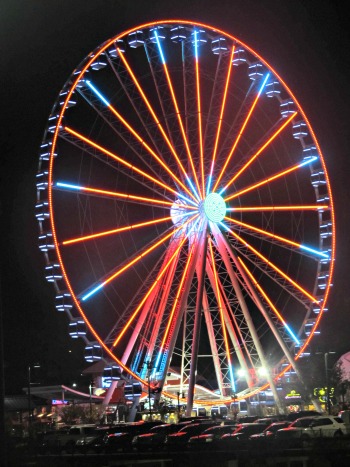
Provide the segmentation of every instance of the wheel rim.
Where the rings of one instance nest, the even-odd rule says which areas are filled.
[[[92,52],[71,75],[54,106],[43,142],[37,179],[38,199],[36,208],[40,229],[40,247],[47,261],[46,278],[56,286],[58,309],[69,313],[71,337],[82,337],[87,343],[87,361],[95,361],[103,357],[114,362],[116,371],[144,384],[163,387],[170,365],[181,368],[182,385],[191,384],[198,370],[204,377],[215,375],[205,391],[209,402],[230,399],[238,390],[245,398],[255,393],[291,368],[290,353],[297,359],[305,352],[325,310],[332,279],[335,241],[332,197],[323,157],[313,131],[301,107],[285,83],[259,55],[231,35],[202,24],[166,21],[139,26],[115,37]],[[269,368],[267,375],[258,375],[260,367]],[[236,368],[244,369],[244,376],[236,376]],[[212,389],[219,388],[219,398]]]

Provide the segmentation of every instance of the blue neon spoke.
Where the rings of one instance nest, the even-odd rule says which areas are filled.
[[[154,30],[154,33],[156,40],[159,51],[159,52],[163,66],[166,62],[165,59],[161,45],[159,39],[158,35],[156,30]]]
[[[259,98],[265,86],[267,81],[270,76],[270,72],[269,74],[268,72],[264,79],[262,84],[258,92],[258,96]]]
[[[100,98],[103,103],[108,107],[110,106],[110,104],[107,100],[97,89],[90,81],[85,81],[85,82],[95,94],[96,96]]]
[[[84,301],[91,297],[93,295],[98,291],[103,288],[105,284],[103,283],[101,283],[93,289],[88,293],[81,298],[82,301]]]
[[[197,30],[194,30],[194,42],[195,56],[197,62],[198,60],[198,52],[197,35]]]
[[[213,162],[211,168],[210,173],[208,179],[208,183],[206,193],[208,195],[210,191],[212,180],[212,175],[214,166]]]
[[[318,159],[318,157],[316,156],[312,156],[314,157],[311,157],[303,161],[303,162],[299,164],[299,167],[302,167],[311,163]]]
[[[327,253],[308,247],[304,245],[300,245],[300,248],[307,251],[319,256],[320,256],[324,258],[329,259],[329,255]]]
[[[187,174],[186,177],[186,178],[189,184],[191,189],[192,189],[192,192],[199,202],[200,200],[200,198],[191,180],[188,176]]]
[[[74,190],[81,191],[83,190],[83,187],[78,185],[69,184],[67,183],[57,182],[56,185],[58,187],[66,188]]]

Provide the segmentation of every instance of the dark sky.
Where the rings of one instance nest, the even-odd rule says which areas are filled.
[[[268,61],[287,83],[303,107],[314,129],[324,154],[332,186],[337,219],[337,243],[336,266],[328,313],[321,325],[322,333],[315,345],[325,350],[336,350],[340,353],[350,350],[350,294],[349,235],[350,229],[349,110],[350,98],[349,15],[344,9],[342,1],[222,0],[218,1],[198,0],[169,2],[158,0],[147,1],[133,0],[3,0],[0,17],[1,71],[1,184],[2,192],[1,219],[2,239],[1,280],[5,359],[6,393],[18,391],[26,385],[26,365],[39,361],[44,369],[45,382],[72,383],[85,365],[83,357],[83,343],[70,340],[67,330],[67,319],[55,312],[53,288],[44,281],[44,261],[37,247],[38,230],[34,216],[34,207],[36,199],[35,176],[38,165],[38,152],[48,115],[61,88],[73,70],[88,53],[105,40],[137,24],[157,19],[178,18],[202,21],[227,31],[252,47]]]

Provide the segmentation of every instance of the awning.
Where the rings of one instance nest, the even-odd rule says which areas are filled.
[[[61,385],[57,385],[53,386],[42,386],[32,387],[30,390],[31,396],[36,397],[42,398],[51,403],[52,400],[65,400],[69,402],[81,403],[90,401],[90,394],[81,392],[73,389],[67,386]],[[99,396],[91,395],[91,399],[95,402],[102,402],[103,398]],[[23,388],[24,393],[28,393],[28,388]]]

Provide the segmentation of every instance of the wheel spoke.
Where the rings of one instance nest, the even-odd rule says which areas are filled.
[[[258,257],[262,260],[267,264],[285,279],[289,282],[297,289],[301,292],[314,303],[318,303],[318,300],[297,283],[290,277],[286,274],[266,257],[257,250],[255,248],[245,241],[237,234],[234,231],[223,224],[222,224],[225,229],[235,238],[244,245]]]
[[[163,184],[160,180],[153,177],[147,173],[135,166],[129,163],[120,157],[86,137],[79,133],[68,127],[65,127],[65,129],[68,133],[90,145],[92,147],[99,150],[106,155],[127,167],[131,170],[141,175],[164,188],[179,197],[185,199],[191,203],[194,203],[183,195],[170,187],[170,186]]]
[[[105,279],[103,281],[81,297],[81,300],[84,301],[88,299],[97,292],[103,288],[112,281],[114,280],[120,275],[136,263],[144,258],[153,251],[178,232],[184,228],[187,224],[193,220],[195,216],[193,217],[184,223],[184,224],[165,235],[158,241],[144,251],[144,252],[133,259],[121,268]]]
[[[223,117],[226,105],[227,94],[230,82],[232,66],[233,59],[235,50],[235,46],[232,46],[228,66],[226,79],[224,91],[222,101],[219,119],[218,118],[218,123],[214,146],[210,168],[209,177],[208,177],[206,194],[209,194],[211,186],[213,174],[217,153],[223,119]]]
[[[251,165],[254,161],[273,141],[287,126],[296,116],[298,112],[294,112],[273,134],[259,149],[244,165],[241,169],[237,171],[237,172],[224,187],[220,192],[221,194],[226,191],[231,184],[236,181],[239,176]]]
[[[316,158],[312,158],[302,162],[271,176],[266,179],[252,185],[244,189],[237,192],[232,195],[225,198],[225,203],[231,200],[241,196],[257,188],[258,188],[287,175],[309,164],[310,164],[316,160]]]
[[[130,132],[147,151],[158,163],[171,177],[176,183],[182,187],[184,191],[186,191],[189,196],[195,199],[191,192],[171,170],[166,163],[163,162],[161,158],[155,152],[144,140],[139,134],[127,121],[102,95],[98,89],[89,81],[85,81],[91,89],[102,101],[113,114]]]
[[[264,236],[277,240],[283,244],[287,244],[304,251],[304,252],[308,252],[320,257],[329,259],[329,255],[321,251],[318,251],[312,248],[307,246],[278,235],[259,228],[253,226],[249,224],[227,217],[224,219],[234,224],[244,227],[248,229],[248,234],[250,230],[256,232],[260,233]]]
[[[61,242],[62,245],[69,245],[77,243],[103,237],[107,235],[112,235],[131,230],[160,223],[165,222],[171,221],[172,217],[163,217],[154,220],[126,226],[115,229],[110,230],[89,235],[78,237],[67,240]]]
[[[250,119],[257,104],[261,94],[263,90],[270,75],[268,72],[263,80],[262,84],[250,109],[238,134],[226,159],[220,172],[218,177],[215,182],[213,189],[214,192],[220,183],[221,179],[225,172],[228,165],[237,146],[246,127]]]
[[[290,327],[285,321],[282,316],[262,288],[259,283],[255,278],[241,258],[238,258],[244,269],[252,281],[253,285],[257,288],[277,317],[286,329],[297,345],[300,345],[300,342]]]

